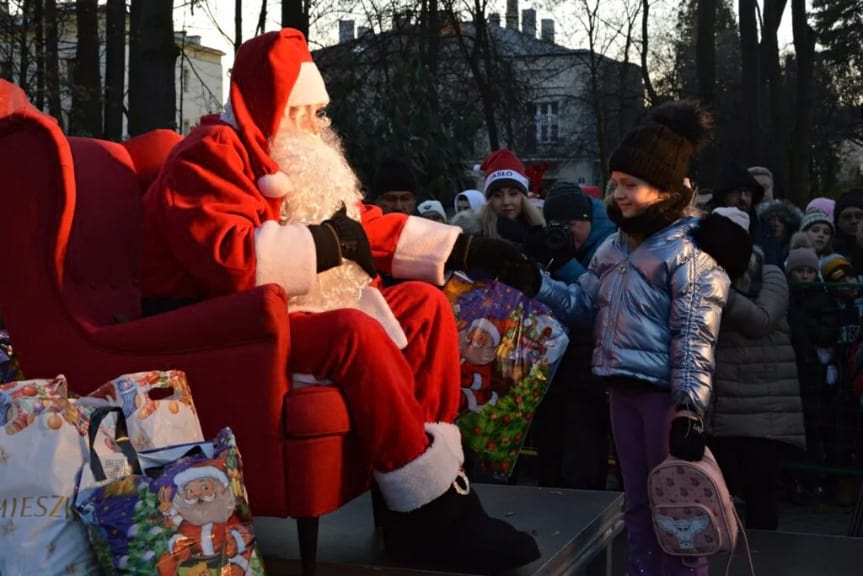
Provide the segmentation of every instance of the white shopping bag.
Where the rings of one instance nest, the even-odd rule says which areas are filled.
[[[37,574],[42,575],[99,574],[84,527],[71,512],[71,501],[77,473],[89,459],[88,438],[89,416],[97,407],[120,406],[127,417],[130,441],[138,451],[181,443],[202,441],[203,437],[183,372],[141,372],[120,377],[99,388],[93,397],[69,399],[65,378],[16,382],[0,387],[0,533],[0,575]],[[124,473],[125,460],[113,439],[115,420],[109,417],[101,426],[93,446],[111,475]]]

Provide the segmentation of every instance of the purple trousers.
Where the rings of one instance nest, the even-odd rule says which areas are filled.
[[[630,564],[628,576],[670,576],[687,575],[708,576],[708,565],[705,558],[688,558],[685,563],[681,558],[668,555],[661,550],[655,536],[648,496],[647,481],[650,471],[668,455],[668,438],[673,409],[670,394],[661,390],[649,391],[639,387],[620,384],[611,387],[611,422],[624,484],[625,502],[625,527],[627,531]]]

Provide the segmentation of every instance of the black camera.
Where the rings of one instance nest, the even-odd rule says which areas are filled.
[[[553,252],[561,252],[570,250],[573,244],[573,238],[571,230],[568,224],[563,222],[552,221],[545,227],[544,244],[547,249]]]

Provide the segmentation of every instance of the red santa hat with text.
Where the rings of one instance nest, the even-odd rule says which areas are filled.
[[[259,42],[247,42],[241,46],[236,59],[243,62],[243,66],[235,66],[232,72],[229,108],[231,118],[246,146],[258,177],[257,184],[262,194],[270,198],[281,198],[288,192],[289,186],[285,174],[281,172],[278,165],[268,154],[269,141],[278,131],[280,123],[288,107],[310,105],[325,105],[330,102],[324,81],[312,57],[303,34],[297,30],[286,28],[280,31],[261,36]]]
[[[485,175],[484,187],[483,192],[487,198],[496,190],[502,187],[508,187],[517,188],[527,196],[530,184],[523,164],[514,153],[506,149],[502,149],[493,152],[486,157],[480,168]]]

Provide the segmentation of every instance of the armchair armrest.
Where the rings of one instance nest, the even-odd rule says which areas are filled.
[[[280,337],[287,338],[289,329],[286,297],[282,287],[269,283],[250,290],[205,301],[162,314],[119,324],[92,328],[90,338],[94,344],[114,352],[124,352],[137,355],[172,353],[177,354],[220,348],[227,348],[263,340],[275,340]]]

